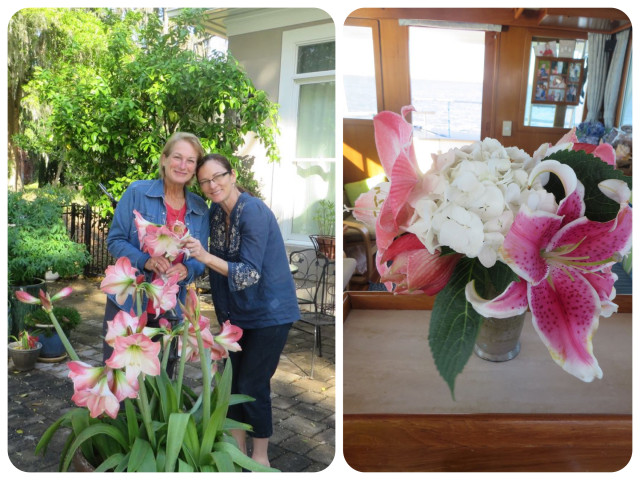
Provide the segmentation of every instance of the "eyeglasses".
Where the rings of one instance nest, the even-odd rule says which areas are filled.
[[[223,177],[230,173],[230,172],[226,171],[228,172],[219,173],[213,176],[212,178],[199,181],[199,186],[203,187],[207,185],[211,182],[213,182],[219,185],[220,185]]]

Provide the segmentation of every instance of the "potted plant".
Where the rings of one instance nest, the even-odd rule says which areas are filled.
[[[253,400],[247,396],[231,394],[231,364],[228,358],[228,351],[238,351],[242,330],[226,321],[216,336],[210,330],[210,320],[200,314],[199,299],[194,288],[189,288],[182,310],[183,318],[176,326],[162,320],[158,328],[146,327],[146,306],[141,299],[147,298],[162,312],[174,309],[177,304],[177,276],[146,282],[127,257],[121,257],[106,270],[100,289],[113,295],[121,305],[131,299],[133,307],[129,312],[121,311],[108,324],[105,340],[114,349],[104,365],[93,366],[81,361],[68,340],[53,310],[53,303],[71,293],[71,288],[65,288],[52,297],[42,291],[38,298],[18,291],[19,301],[41,306],[50,318],[71,359],[68,364],[75,391],[71,399],[78,407],[67,411],[45,431],[36,448],[36,453],[44,453],[56,432],[68,435],[61,454],[59,469],[66,472],[74,458],[83,458],[89,470],[97,471],[158,471],[203,472],[252,470],[257,471],[278,471],[259,464],[241,452],[229,429],[252,429],[248,425],[226,418],[229,405]],[[197,394],[183,383],[186,361],[199,362],[202,374],[202,393]],[[180,353],[174,380],[169,377],[166,370],[170,349],[175,342]],[[142,243],[154,236],[161,234],[148,229]],[[162,341],[154,342],[151,338],[160,336]]]
[[[10,356],[16,369],[21,371],[25,371],[33,369],[39,356],[39,353],[42,347],[41,343],[37,341],[36,337],[32,336],[26,331],[22,331],[19,336],[20,337],[10,336],[15,340],[8,344],[8,348]]]
[[[318,202],[315,214],[313,218],[318,227],[318,234],[310,236],[315,248],[329,259],[335,259],[335,202],[327,199],[323,199]]]
[[[25,316],[24,324],[42,345],[42,349],[40,353],[40,357],[46,359],[60,359],[66,355],[65,348],[61,340],[49,315],[43,309],[38,309]],[[76,328],[81,322],[81,317],[77,309],[70,307],[57,306],[53,308],[53,313],[57,319],[59,319],[60,325],[66,336],[69,337],[72,330]]]
[[[62,217],[62,206],[72,200],[70,194],[61,189],[46,187],[34,192],[8,192],[8,271],[10,280],[9,293],[12,294],[19,289],[34,295],[41,289],[45,290],[44,279],[47,271],[57,272],[61,277],[69,277],[81,274],[90,257],[84,245],[78,244],[70,238]],[[12,307],[13,333],[22,331],[25,314],[34,310],[32,306],[13,302]],[[16,298],[10,294],[10,299]]]

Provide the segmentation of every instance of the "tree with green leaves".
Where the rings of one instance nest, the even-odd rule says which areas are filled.
[[[105,47],[90,63],[78,64],[73,61],[75,44],[70,45],[66,56],[58,61],[55,68],[35,68],[33,78],[25,88],[29,95],[26,101],[48,108],[49,114],[37,124],[32,123],[33,137],[39,139],[37,146],[41,151],[57,155],[63,162],[67,177],[82,185],[83,196],[94,204],[109,205],[97,184],[104,183],[117,198],[133,180],[156,177],[159,156],[166,139],[176,131],[188,131],[199,136],[206,150],[231,156],[243,145],[248,134],[253,133],[265,147],[269,159],[278,160],[278,152],[275,139],[277,132],[277,108],[262,91],[256,89],[250,79],[231,55],[214,52],[203,55],[188,47],[195,37],[203,38],[202,13],[198,10],[187,10],[166,30],[159,14],[153,15],[137,10],[101,10],[98,16],[104,32]],[[245,183],[256,183],[252,178],[247,178]]]
[[[22,187],[22,164],[25,150],[33,154],[45,153],[31,125],[40,123],[47,113],[47,106],[43,104],[26,105],[24,101],[25,87],[32,79],[37,69],[57,69],[58,64],[63,63],[88,64],[101,55],[100,51],[106,48],[103,25],[100,16],[101,11],[85,9],[59,9],[27,8],[16,12],[10,20],[8,27],[8,120],[9,136],[8,153],[9,175],[14,175],[13,186],[16,190]]]

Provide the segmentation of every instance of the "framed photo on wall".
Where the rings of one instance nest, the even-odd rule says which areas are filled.
[[[584,60],[567,57],[560,57],[536,56],[534,85],[532,97],[532,103],[543,104],[575,105],[579,104],[580,94],[582,90],[584,71]]]

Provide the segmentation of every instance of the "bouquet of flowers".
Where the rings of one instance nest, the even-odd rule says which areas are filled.
[[[48,313],[71,359],[68,363],[69,375],[75,385],[72,400],[78,407],[66,413],[46,430],[36,448],[36,452],[44,452],[55,433],[63,426],[71,429],[60,460],[60,471],[66,471],[78,450],[99,471],[240,471],[244,469],[256,471],[275,471],[259,464],[241,452],[229,432],[230,428],[250,430],[251,426],[225,418],[229,404],[251,401],[250,397],[231,394],[231,363],[226,361],[221,373],[217,366],[228,358],[228,351],[238,351],[242,330],[226,321],[217,335],[211,334],[209,319],[201,315],[199,300],[194,288],[189,288],[182,310],[183,322],[173,326],[163,318],[157,328],[146,327],[147,315],[143,297],[151,301],[159,312],[167,311],[177,306],[177,275],[148,282],[133,267],[127,257],[122,257],[107,269],[100,288],[106,293],[115,294],[118,303],[123,304],[132,296],[134,306],[130,312],[121,311],[109,322],[105,340],[115,350],[104,366],[93,366],[81,361],[69,342],[53,312],[53,302],[68,296],[72,290],[68,287],[52,297],[41,291],[38,299],[24,292],[15,292],[18,299],[24,303],[39,304]],[[143,248],[163,248],[169,258],[179,249],[180,235],[173,236],[173,243],[158,238],[167,233],[149,225],[142,241]],[[198,395],[183,383],[186,361],[200,363],[202,374],[202,393]],[[176,342],[180,358],[176,380],[171,380],[165,371],[172,342]]]
[[[631,249],[630,179],[614,169],[615,155],[609,145],[587,154],[572,130],[555,144],[542,144],[532,156],[515,147],[506,147],[490,138],[434,156],[431,168],[423,174],[418,167],[412,142],[412,126],[403,118],[413,107],[405,107],[400,114],[383,111],[374,118],[376,147],[388,180],[358,198],[353,215],[375,228],[377,248],[376,265],[388,289],[398,293],[422,293],[436,296],[431,317],[429,341],[435,364],[453,394],[456,376],[462,371],[471,354],[483,317],[508,318],[530,309],[534,326],[556,364],[586,383],[603,375],[592,350],[592,341],[600,316],[609,316],[616,311],[614,283],[617,277],[610,267]]]

